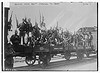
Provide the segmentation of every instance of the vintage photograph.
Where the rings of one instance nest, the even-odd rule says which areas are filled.
[[[2,60],[2,70],[5,71],[98,71],[98,40],[97,42],[98,36],[98,2],[10,2],[6,3],[9,6],[4,6],[5,3],[3,2],[3,21],[2,25],[3,27],[2,29],[3,37]]]

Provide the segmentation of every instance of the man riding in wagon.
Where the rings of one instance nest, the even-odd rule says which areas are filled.
[[[10,41],[11,41],[15,51],[19,51],[21,49],[17,47],[20,45],[21,41],[21,39],[19,35],[18,34],[17,30],[15,30],[15,34],[11,36]]]

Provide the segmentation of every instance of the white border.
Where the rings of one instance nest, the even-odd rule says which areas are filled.
[[[100,32],[99,32],[100,26],[99,26],[99,17],[100,17],[99,11],[100,12],[100,0],[0,0],[0,2],[98,2],[99,5],[98,5],[98,14],[99,16],[98,16],[98,55],[100,57],[100,54],[99,53],[100,53],[99,47],[100,48],[99,41],[100,40],[99,37],[100,37]],[[0,18],[1,18],[1,11],[0,11]],[[100,61],[100,58],[98,58],[98,62]],[[85,73],[88,73],[89,72],[88,70],[87,72],[85,71]],[[53,72],[59,72],[59,71],[53,71]],[[2,67],[0,66],[0,68],[2,70]],[[1,19],[0,19],[0,23],[1,23]],[[2,35],[0,36],[0,40]],[[98,67],[100,71],[100,67]],[[0,3],[0,6],[1,6],[1,3]],[[0,10],[1,10],[1,7],[0,7]],[[0,47],[1,47],[1,44],[0,44]],[[0,50],[0,53],[2,48]],[[1,59],[1,56],[0,56],[0,59]],[[1,62],[0,62],[0,65],[1,65]],[[63,72],[63,71],[60,71],[60,72]],[[72,73],[75,73],[72,71]],[[31,72],[33,72],[32,70]],[[92,73],[92,71],[90,71]],[[1,24],[0,27],[1,27]],[[0,32],[1,35],[1,32]],[[45,71],[48,72],[48,71]],[[98,65],[98,66],[100,66]],[[75,71],[75,72],[77,72]],[[98,63],[99,64],[99,63]],[[50,71],[51,72],[51,71]],[[65,71],[66,72],[66,71]],[[79,71],[80,72],[80,71]],[[99,72],[99,71],[98,71]],[[39,73],[39,72],[38,72]],[[93,73],[94,73],[94,72]]]
[[[2,2],[100,2],[100,0],[0,0]]]

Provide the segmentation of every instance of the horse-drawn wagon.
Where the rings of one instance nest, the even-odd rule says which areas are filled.
[[[89,44],[89,43],[86,37],[88,35],[86,34],[80,33],[78,34],[70,35],[70,38],[68,35],[67,38],[65,37],[60,38],[62,37],[57,38],[59,37],[57,37],[58,35],[56,37],[51,34],[46,37],[45,35],[44,39],[45,37],[45,41],[43,41],[43,38],[39,40],[38,42],[38,40],[34,41],[33,39],[33,41],[35,44],[31,46],[32,45],[10,45],[10,49],[12,49],[12,57],[20,56],[21,57],[26,57],[25,60],[25,61],[29,66],[34,64],[36,61],[37,60],[39,65],[43,67],[46,67],[50,62],[51,58],[55,55],[60,54],[65,56],[63,57],[67,60],[70,60],[71,56],[76,56],[79,60],[83,58],[85,54],[87,58],[92,53],[96,53],[96,49],[95,51],[94,46],[93,44]],[[43,35],[40,35],[43,37],[44,33]],[[59,41],[56,41],[57,40]]]

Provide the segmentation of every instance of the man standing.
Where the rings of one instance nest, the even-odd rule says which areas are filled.
[[[88,45],[91,46],[92,46],[92,43],[93,37],[91,32],[89,32],[89,36]]]
[[[21,41],[21,40],[18,34],[17,30],[15,30],[15,34],[11,36],[10,40],[12,43],[15,51],[19,51],[21,49],[19,48],[18,48]]]
[[[36,44],[40,44],[39,43],[41,37],[40,28],[39,29],[37,22],[33,28],[33,34],[35,38]]]

